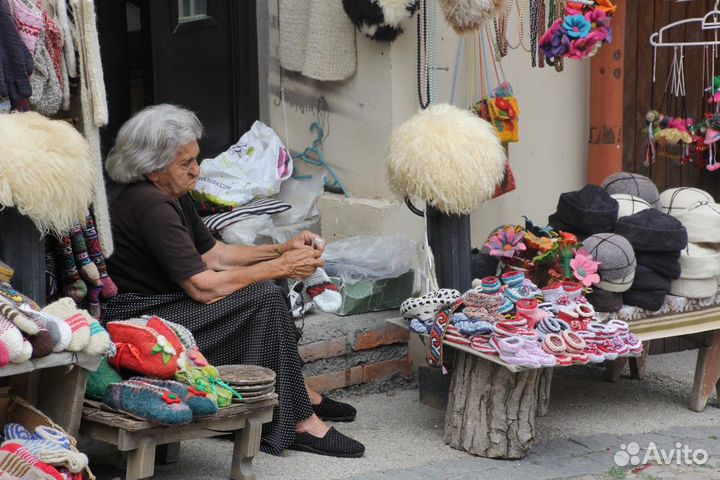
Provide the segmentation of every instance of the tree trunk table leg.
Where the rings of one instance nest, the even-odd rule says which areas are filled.
[[[690,405],[690,409],[697,412],[703,411],[711,394],[718,388],[718,381],[720,378],[720,330],[715,330],[712,334],[712,340],[709,347],[702,347],[699,349],[695,373],[693,390]]]
[[[252,462],[254,458],[259,451],[261,436],[263,422],[257,417],[251,417],[246,420],[245,427],[241,430],[235,432],[234,446],[230,478],[233,480],[255,480],[257,476],[253,473]]]
[[[152,477],[154,473],[155,459],[155,451],[156,445],[148,441],[144,440],[137,450],[129,451],[126,466],[126,480],[138,480]]]
[[[644,377],[646,372],[647,358],[649,354],[650,342],[643,342],[644,349],[640,357],[631,357],[629,360],[630,374],[630,378],[635,379],[642,380]]]
[[[451,383],[448,405],[446,412],[444,441],[452,447],[476,455],[491,458],[516,459],[524,457],[528,452],[534,440],[534,429],[537,407],[540,370],[530,370],[514,373],[500,365],[463,352],[457,352]]]
[[[628,358],[619,358],[615,360],[607,362],[606,373],[605,371],[606,379],[613,383],[619,380],[625,367],[628,363]]]
[[[177,463],[179,459],[180,446],[180,442],[168,443],[170,444],[158,445],[156,448],[155,460],[156,464],[166,465],[170,464]]]
[[[552,367],[540,370],[538,382],[537,411],[535,416],[544,417],[548,415],[553,371]]]

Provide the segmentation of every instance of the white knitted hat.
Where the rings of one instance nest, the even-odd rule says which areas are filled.
[[[720,252],[716,250],[704,247],[694,243],[689,243],[687,248],[681,252],[680,260],[681,270],[681,278],[686,279],[704,279],[713,278],[720,275]]]
[[[280,38],[280,58],[282,67],[289,70],[298,71],[310,78],[323,81],[339,81],[348,78],[355,72],[357,61],[355,37],[355,28],[343,8],[342,0],[280,0],[279,22]]]
[[[648,202],[639,197],[628,194],[614,194],[610,196],[617,201],[619,205],[618,218],[634,214],[640,211],[653,208]]]
[[[690,298],[706,298],[713,297],[717,292],[718,288],[718,284],[715,278],[701,279],[685,279],[681,278],[676,280],[671,280],[671,294]]]
[[[605,290],[610,292],[621,293],[625,292],[630,289],[634,281],[635,275],[635,268],[630,273],[623,277],[617,280],[607,281],[609,280],[601,280],[597,285],[599,289]]]
[[[689,187],[681,187],[677,188],[673,188],[663,191],[660,195],[659,209],[663,212],[674,216],[682,212],[689,207],[699,201],[714,203],[712,195],[700,189]]]
[[[672,213],[686,228],[689,242],[706,242],[715,243],[720,242],[720,205],[702,200],[695,203],[682,210]]]

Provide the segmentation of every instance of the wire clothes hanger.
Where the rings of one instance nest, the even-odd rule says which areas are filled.
[[[716,0],[714,8],[703,17],[690,18],[671,23],[661,28],[650,36],[650,42],[653,47],[680,47],[703,46],[720,45],[720,38],[718,38],[718,30],[720,30],[720,0]],[[710,30],[715,32],[715,38],[711,41],[690,41],[672,42],[668,41],[665,34],[674,27],[693,23],[699,23],[702,30]]]

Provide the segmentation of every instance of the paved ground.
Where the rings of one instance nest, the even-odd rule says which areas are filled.
[[[675,354],[651,357],[646,378],[642,383],[625,378],[613,385],[603,379],[601,370],[590,367],[556,368],[549,416],[537,420],[537,445],[523,461],[499,461],[473,457],[447,447],[442,441],[443,413],[420,405],[417,400],[417,390],[404,390],[360,396],[349,394],[347,399],[357,406],[360,416],[355,423],[336,425],[339,429],[363,441],[367,447],[366,457],[359,459],[336,459],[292,452],[276,457],[262,454],[256,459],[255,466],[259,479],[337,479],[341,478],[376,479],[466,479],[483,478],[506,479],[635,479],[650,480],[658,478],[699,479],[720,479],[720,410],[711,405],[702,413],[691,412],[687,407],[692,381],[695,353]],[[220,440],[202,440],[183,443],[179,464],[157,467],[155,479],[227,479],[232,448],[231,442]],[[620,447],[634,441],[643,449],[653,441],[668,454],[676,442],[687,444],[691,449],[706,449],[710,460],[703,466],[652,466],[644,470],[618,467],[613,460]],[[122,474],[119,470],[103,465],[109,459],[92,456],[92,467],[99,480],[109,479]]]

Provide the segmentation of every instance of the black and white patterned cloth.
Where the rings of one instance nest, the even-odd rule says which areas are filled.
[[[270,215],[284,212],[291,208],[291,205],[274,199],[265,198],[253,201],[245,205],[233,208],[232,211],[213,214],[208,216],[202,217],[202,221],[212,233],[218,232],[236,223],[250,218],[259,215],[265,214]]]
[[[249,364],[269,368],[276,372],[276,389],[279,399],[272,422],[264,425],[261,448],[263,452],[278,455],[295,440],[295,425],[314,413],[305,387],[298,350],[295,324],[289,312],[284,290],[274,282],[262,281],[238,291],[215,303],[207,305],[196,302],[183,292],[155,295],[128,293],[118,295],[108,303],[104,321],[129,319],[147,314],[155,315],[187,327],[193,334],[201,351],[212,365]]]

